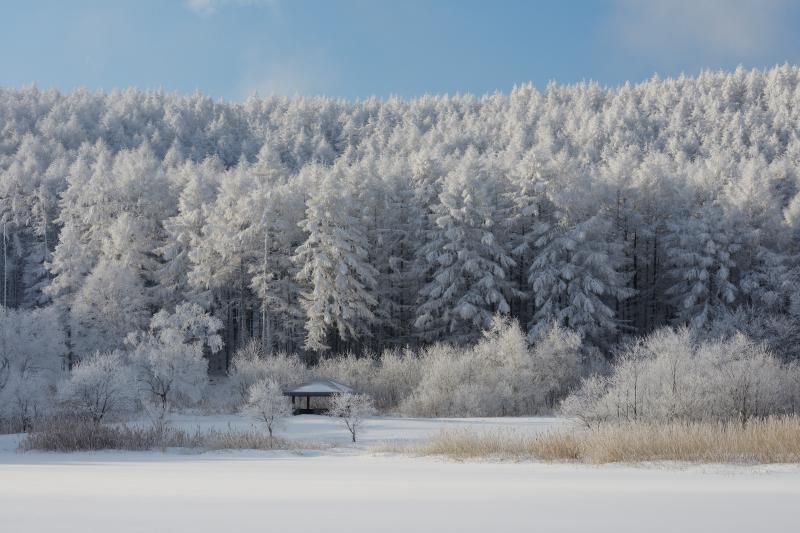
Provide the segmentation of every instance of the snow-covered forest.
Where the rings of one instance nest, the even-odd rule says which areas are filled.
[[[63,357],[65,367],[90,354],[114,350],[148,327],[156,312],[173,313],[180,303],[195,303],[220,322],[221,348],[211,370],[226,371],[235,352],[256,339],[266,353],[359,354],[397,347],[421,348],[435,342],[472,344],[500,313],[516,319],[533,344],[555,324],[581,335],[584,345],[606,354],[624,338],[646,335],[662,326],[687,326],[714,336],[741,330],[766,343],[785,360],[797,357],[800,245],[800,68],[784,66],[765,71],[706,72],[695,78],[660,79],[611,89],[594,84],[519,86],[509,94],[430,96],[413,99],[347,101],[324,98],[253,97],[242,103],[215,101],[198,93],[188,96],[132,90],[107,93],[41,91],[35,87],[0,90],[0,222],[2,229],[3,342],[28,342]]]

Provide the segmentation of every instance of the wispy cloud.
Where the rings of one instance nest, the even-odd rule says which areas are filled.
[[[242,99],[257,92],[260,96],[281,95],[293,96],[298,95],[318,95],[329,94],[336,88],[339,78],[331,61],[315,56],[301,58],[285,59],[278,61],[260,61],[250,58],[238,85],[237,96]]]
[[[275,94],[292,96],[309,94],[313,91],[317,81],[312,71],[292,64],[281,64],[272,66],[263,71],[248,72],[240,82],[238,91],[241,96],[248,96],[254,93],[264,96]]]
[[[734,60],[740,61],[761,57],[776,49],[787,32],[785,12],[791,5],[785,0],[616,0],[610,22],[610,29],[615,38],[632,53],[667,57],[687,53],[696,54],[703,59]]]
[[[184,0],[185,7],[194,13],[200,16],[206,17],[216,14],[221,8],[236,6],[262,6],[272,8],[276,8],[279,0]]]

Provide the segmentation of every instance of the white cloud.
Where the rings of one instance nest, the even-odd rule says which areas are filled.
[[[221,8],[232,6],[263,6],[273,8],[277,7],[278,0],[184,0],[184,4],[186,8],[198,15],[206,17],[215,14]]]
[[[617,0],[614,6],[610,29],[617,40],[632,52],[669,57],[676,53],[690,53],[700,55],[699,59],[745,60],[764,56],[777,48],[780,44],[782,36],[788,31],[785,14],[789,4],[786,0]]]

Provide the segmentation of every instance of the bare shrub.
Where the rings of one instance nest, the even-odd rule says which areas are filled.
[[[47,451],[67,453],[85,451],[112,450],[143,451],[171,448],[186,448],[201,451],[231,449],[283,450],[320,449],[325,446],[315,443],[294,441],[272,437],[257,431],[210,430],[189,432],[168,427],[158,428],[152,426],[136,427],[96,424],[92,420],[83,418],[62,418],[51,418],[40,424],[20,443],[21,451]]]
[[[91,419],[59,417],[43,422],[25,437],[19,448],[27,452],[31,450],[61,452],[93,451],[114,449],[118,450],[141,451],[169,447],[179,442],[183,445],[188,442],[187,435],[181,432],[169,432],[170,442],[167,442],[167,434],[152,427],[145,428],[96,424]]]

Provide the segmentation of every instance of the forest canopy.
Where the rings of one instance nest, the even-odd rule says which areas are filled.
[[[133,90],[106,93],[41,91],[35,87],[0,90],[0,224],[2,228],[2,305],[7,308],[44,309],[63,332],[69,359],[123,347],[127,334],[146,329],[154,314],[191,302],[221,320],[225,360],[254,338],[269,352],[343,353],[444,342],[472,345],[498,314],[517,319],[532,344],[556,324],[578,333],[586,344],[606,351],[625,338],[648,334],[663,326],[685,326],[708,332],[746,331],[769,342],[771,335],[784,340],[779,356],[797,344],[785,342],[800,311],[798,272],[800,128],[800,69],[787,65],[764,71],[705,72],[694,78],[660,79],[609,89],[594,83],[516,87],[510,94],[433,96],[347,101],[324,98],[252,97],[242,103],[215,101],[199,93],[190,96]]]

